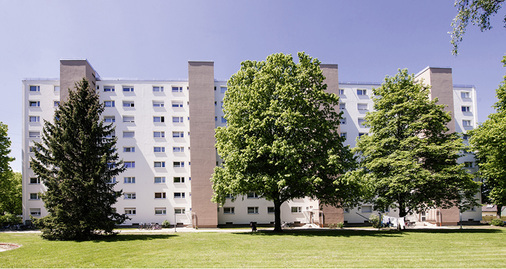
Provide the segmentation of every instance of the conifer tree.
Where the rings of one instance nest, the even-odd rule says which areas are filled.
[[[35,156],[31,161],[32,169],[48,189],[42,195],[42,199],[49,214],[43,218],[33,221],[41,229],[43,238],[54,240],[87,240],[98,234],[112,235],[114,226],[125,221],[126,216],[115,212],[113,205],[121,195],[121,191],[114,191],[113,177],[125,170],[123,162],[118,160],[118,155],[115,147],[116,141],[112,124],[106,124],[100,118],[105,106],[99,102],[99,97],[95,90],[89,86],[88,82],[84,79],[76,84],[76,90],[69,90],[68,100],[63,102],[56,110],[53,122],[45,121],[41,143],[35,143]]]
[[[9,156],[11,149],[10,151],[11,142],[7,132],[8,128],[6,124],[0,122],[0,216],[5,213],[20,214],[21,207],[16,202],[20,195],[20,191],[17,183],[14,177],[10,164],[14,160],[15,159]]]

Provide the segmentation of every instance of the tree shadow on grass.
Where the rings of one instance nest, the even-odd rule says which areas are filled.
[[[167,239],[178,236],[179,235],[171,234],[117,234],[119,235],[105,236],[100,236],[94,237],[91,241],[98,243],[103,242],[112,242],[133,241],[145,241],[161,239]]]
[[[412,233],[441,234],[459,234],[492,233],[503,233],[502,229],[460,229],[456,228],[454,229],[411,229],[398,231],[394,229],[370,230],[339,229],[291,229],[283,230],[283,232],[276,232],[269,230],[247,233],[235,233],[238,234],[253,236],[259,235],[260,236],[294,236],[315,237],[319,236],[340,237],[368,236],[373,237],[400,237]]]

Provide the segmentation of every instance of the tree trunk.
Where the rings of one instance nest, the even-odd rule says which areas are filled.
[[[277,232],[282,232],[281,223],[281,212],[280,208],[282,203],[279,200],[275,199],[274,201],[275,219],[275,224],[274,231]]]
[[[501,216],[502,210],[503,205],[501,204],[502,205],[498,205],[500,204],[496,205],[496,210],[497,208],[496,214],[497,212],[497,216],[500,220]]]

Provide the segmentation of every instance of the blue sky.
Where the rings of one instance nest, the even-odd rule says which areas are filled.
[[[215,79],[226,80],[239,69],[241,60],[264,60],[268,54],[280,52],[294,54],[301,50],[325,63],[338,63],[340,82],[356,81],[381,82],[386,75],[394,75],[399,68],[408,68],[410,73],[416,73],[427,66],[440,67],[453,67],[453,83],[475,85],[477,89],[479,121],[483,121],[494,111],[491,107],[495,101],[495,90],[506,72],[500,61],[506,52],[506,32],[500,20],[504,13],[493,20],[494,29],[482,33],[475,27],[469,27],[457,57],[451,55],[450,36],[446,33],[451,30],[450,24],[457,11],[452,0],[433,0],[419,1],[391,0],[379,1],[375,0],[281,1],[266,0],[248,1],[243,0],[133,1],[44,1],[40,0],[24,1],[0,0],[0,60],[0,90],[3,96],[0,100],[0,120],[9,126],[9,134],[12,140],[12,155],[17,159],[12,165],[15,170],[21,170],[22,88],[21,81],[25,78],[58,78],[60,59],[88,59],[101,76],[107,78],[169,79],[186,79],[188,60],[206,60],[215,61]]]

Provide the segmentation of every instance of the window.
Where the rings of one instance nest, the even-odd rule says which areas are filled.
[[[221,119],[221,123],[227,123],[227,121],[222,115]]]
[[[135,121],[135,120],[134,116],[123,116],[123,122],[128,123],[134,123]]]
[[[174,197],[175,199],[180,198],[185,198],[185,193],[183,192],[174,192]]]
[[[469,135],[465,134],[464,133],[462,137],[464,141],[465,139],[466,141],[469,139]]]
[[[37,217],[41,215],[41,209],[39,208],[30,208],[30,215],[33,216]]]
[[[40,107],[40,101],[29,101],[29,106],[32,107]]]
[[[259,198],[258,194],[254,193],[255,192],[251,192],[247,194],[247,198],[250,199],[255,199]]]
[[[268,214],[274,214],[275,212],[275,208],[273,207],[267,207],[267,210]]]
[[[469,99],[470,97],[470,92],[464,91],[462,91],[461,94],[461,98],[464,99]]]
[[[153,118],[153,122],[164,122],[164,116],[154,116]]]
[[[220,91],[221,93],[225,93],[227,89],[226,87],[220,87]]]
[[[358,111],[359,110],[368,110],[368,104],[358,103],[360,104],[357,104]]]
[[[166,193],[164,192],[155,192],[154,194],[154,198],[157,199],[166,199]]]
[[[153,133],[153,137],[156,138],[164,138],[165,136],[165,132],[163,131],[154,131]]]
[[[360,127],[364,128],[367,127],[363,124],[365,124],[365,119],[363,118],[358,118],[358,123]]]
[[[157,153],[165,152],[165,147],[154,147],[154,152]]]
[[[136,193],[132,192],[134,193],[124,193],[124,199],[136,199]]]
[[[258,212],[258,207],[248,207],[247,210],[248,214],[258,214],[259,210]]]
[[[134,184],[136,180],[135,177],[124,177],[124,183],[127,184]]]
[[[40,132],[35,131],[33,132],[29,132],[29,137],[32,138],[40,138]]]
[[[166,215],[166,208],[164,207],[160,207],[162,208],[155,208],[155,215]]]
[[[123,101],[123,107],[134,107],[134,101]]]
[[[473,166],[473,162],[464,162],[464,167],[467,168],[472,168]]]
[[[346,103],[340,103],[339,106],[339,110],[346,110]]]
[[[164,102],[162,101],[153,101],[153,107],[164,107]]]
[[[123,152],[135,152],[135,147],[123,147]]]
[[[358,136],[360,137],[367,134],[368,133],[364,133],[360,132]]]
[[[185,214],[185,208],[174,208],[174,213],[177,214]]]
[[[134,87],[132,86],[123,86],[123,92],[134,92]]]
[[[125,168],[135,168],[135,161],[128,161],[124,162],[124,164]]]
[[[173,182],[176,183],[183,183],[185,182],[185,178],[183,177],[173,177]]]
[[[104,101],[105,107],[115,107],[115,101]]]
[[[54,107],[59,107],[60,103],[60,101],[54,101]]]
[[[184,147],[173,147],[173,152],[184,152]]]
[[[115,91],[115,87],[113,86],[104,86],[104,92],[113,92]]]
[[[125,208],[124,211],[125,213],[123,214],[130,215],[136,215],[136,208]]]
[[[372,211],[372,206],[362,206],[362,213],[371,213]]]
[[[162,86],[153,86],[153,92],[162,92],[164,91],[164,87]]]
[[[301,207],[291,207],[291,213],[300,213],[301,211]]]
[[[226,194],[226,199],[231,199],[236,198],[231,194]]]
[[[345,93],[344,89],[339,89],[339,95],[345,95]]]
[[[133,131],[124,131],[123,134],[123,138],[133,138],[135,134],[135,132]]]
[[[116,179],[116,177],[112,177],[112,179],[111,177],[107,183],[108,184],[113,184],[117,182]]]
[[[367,90],[365,89],[357,89],[357,95],[362,96],[368,95],[367,94]]]
[[[173,163],[173,167],[184,167],[184,162],[176,161],[174,162]]]
[[[154,164],[155,169],[157,167],[165,167],[165,162],[163,161],[155,161]]]
[[[174,132],[172,133],[174,138],[180,138],[184,137],[184,132],[183,132],[177,131],[179,132]]]
[[[183,121],[183,117],[172,117],[172,122],[175,123],[182,123]]]
[[[54,91],[60,91],[60,86],[54,86]]]
[[[471,124],[471,120],[463,120],[462,123],[464,127],[471,127],[472,125]]]
[[[470,112],[470,107],[468,106],[462,106],[461,108],[462,112]]]
[[[182,92],[182,87],[174,87],[173,85],[172,90],[173,93]]]
[[[154,183],[164,183],[166,182],[166,178],[164,177],[154,177]]]
[[[345,132],[341,132],[340,136],[346,139],[347,137],[347,133]]]
[[[346,123],[346,117],[344,117],[340,119],[340,123],[341,125],[345,125]]]
[[[40,92],[40,86],[38,86],[30,85],[29,88],[30,92]]]
[[[40,200],[39,193],[30,193],[30,200]]]
[[[115,116],[104,116],[104,122],[109,123],[111,123],[115,122]]]
[[[172,107],[174,108],[178,108],[183,107],[183,102],[177,101],[173,101],[172,103]]]
[[[29,116],[29,122],[35,123],[40,122],[40,117],[38,116]]]
[[[36,177],[31,177],[30,180],[30,184],[40,184],[40,179]]]
[[[113,131],[105,136],[107,137],[105,138],[114,138],[115,136],[115,132]]]
[[[235,208],[233,207],[224,207],[223,209],[223,213],[226,214],[235,214]]]

